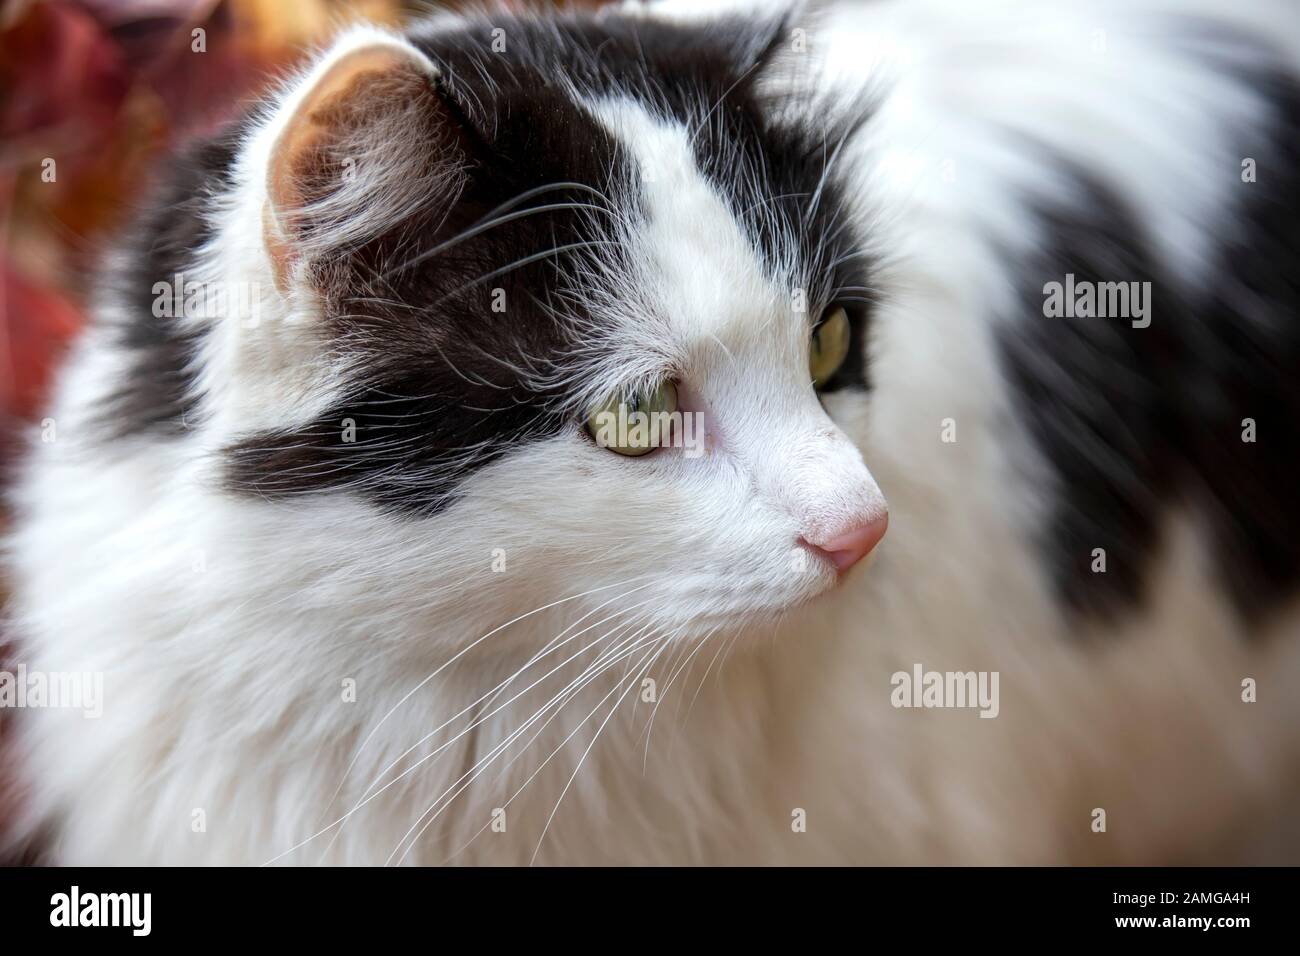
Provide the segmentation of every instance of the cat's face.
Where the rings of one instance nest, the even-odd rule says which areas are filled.
[[[287,98],[246,161],[265,165],[260,259],[295,327],[306,400],[285,406],[275,425],[240,434],[226,446],[229,487],[285,506],[341,494],[373,511],[375,540],[392,541],[391,527],[437,539],[439,559],[426,568],[431,583],[470,575],[504,607],[586,592],[683,634],[724,627],[784,609],[829,589],[884,534],[886,504],[861,455],[835,420],[865,405],[870,273],[851,218],[829,176],[840,133],[764,118],[755,88],[765,47],[611,17],[557,25],[511,24],[501,39],[491,25],[417,35],[409,45],[366,34],[350,36]],[[276,332],[262,327],[241,339],[264,362]]]

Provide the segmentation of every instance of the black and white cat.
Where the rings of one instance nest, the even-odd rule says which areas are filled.
[[[135,232],[110,256],[94,322],[68,362],[50,415],[56,440],[36,442],[17,489],[10,552],[19,658],[31,672],[103,674],[103,715],[36,707],[19,714],[27,820],[53,861],[215,863],[1171,862],[1295,856],[1272,827],[1294,803],[1300,759],[1300,508],[1295,499],[1300,428],[1300,12],[1293,3],[885,1],[820,5],[684,3],[559,15],[441,15],[400,36],[356,27],[240,124],[170,167]],[[933,671],[994,676],[986,708],[899,706],[899,676]],[[648,455],[644,435],[600,440],[590,414],[600,408],[680,413]]]

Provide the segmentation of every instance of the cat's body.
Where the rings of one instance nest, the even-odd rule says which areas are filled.
[[[28,821],[56,861],[421,863],[1146,862],[1241,859],[1294,858],[1272,830],[1300,789],[1300,671],[1295,474],[1300,357],[1294,258],[1300,18],[1284,4],[1206,18],[1117,5],[890,3],[751,22],[696,12],[616,13],[575,21],[439,20],[412,33],[414,46],[356,31],[329,58],[380,47],[401,62],[383,96],[342,121],[363,189],[313,193],[320,152],[275,175],[289,120],[328,62],[174,182],[146,237],[109,267],[118,284],[70,361],[51,414],[58,439],[38,445],[19,488],[12,551],[20,658],[31,670],[104,672],[104,716],[47,708],[20,714]],[[672,362],[685,406],[711,415],[708,455],[621,459],[578,435],[570,414],[647,354]],[[494,197],[478,166],[439,167],[440,156],[487,147],[547,168],[539,183],[578,181],[556,204],[596,196],[618,215],[563,209],[512,248],[463,245],[448,288],[392,266],[501,213],[523,188]],[[866,353],[820,404],[798,375],[805,332],[771,303],[803,284],[811,312],[838,297],[860,305],[853,329]],[[263,289],[259,321],[179,319],[170,329],[139,314],[175,270]],[[999,673],[998,710],[895,708],[891,676],[926,669]],[[1151,281],[1150,319],[1047,317],[1046,283]],[[794,545],[877,508],[888,497],[890,529],[872,562],[841,580]],[[548,327],[541,302],[513,326],[485,330],[490,289],[462,304],[464,283],[497,273],[514,316],[530,294],[583,317]],[[516,286],[500,264],[564,245],[563,230],[603,251],[556,267],[593,284],[559,289],[544,259]],[[428,64],[455,79],[451,120],[438,104],[383,118],[384,104],[421,101]],[[459,331],[429,347],[407,315],[414,301]],[[471,208],[426,221],[422,204],[443,189]],[[519,408],[517,381],[565,415],[531,418]],[[273,209],[283,187],[319,218],[305,226]],[[566,365],[577,333],[599,346],[610,322],[622,338]],[[434,149],[411,160],[398,146],[424,123]]]

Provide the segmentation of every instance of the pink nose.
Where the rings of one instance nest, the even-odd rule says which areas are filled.
[[[824,557],[834,565],[839,573],[843,573],[872,551],[884,536],[888,525],[888,516],[886,512],[880,516],[818,544],[814,544],[806,539],[801,539],[810,549]]]

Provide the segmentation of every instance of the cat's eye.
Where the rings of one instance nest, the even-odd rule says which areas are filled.
[[[672,414],[677,411],[678,396],[673,381],[665,379],[653,387],[643,389],[631,394],[615,395],[591,409],[585,427],[600,446],[621,455],[630,456],[643,455],[668,442],[671,438]]]
[[[842,307],[834,307],[814,331],[810,345],[809,366],[815,387],[820,388],[826,384],[848,357],[851,341],[851,330],[846,310]]]

